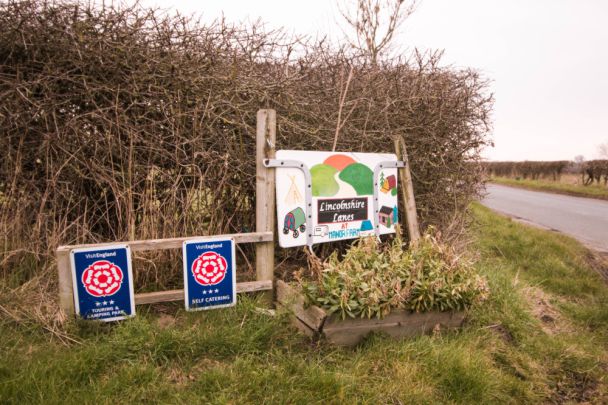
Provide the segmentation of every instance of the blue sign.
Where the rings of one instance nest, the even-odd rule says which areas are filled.
[[[232,306],[236,304],[236,283],[235,244],[233,239],[211,239],[202,239],[184,241],[183,248],[185,307],[189,311],[202,310]]]
[[[87,320],[113,321],[135,316],[135,308],[130,251],[127,245],[116,245],[107,247],[74,249],[71,253],[71,261],[75,306],[76,314]]]

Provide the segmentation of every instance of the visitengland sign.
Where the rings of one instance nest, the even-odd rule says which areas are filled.
[[[235,244],[233,239],[203,238],[205,239],[189,240],[183,243],[184,285],[185,306],[187,310],[191,311],[225,307],[236,305],[236,267]]]
[[[135,316],[135,310],[130,251],[127,245],[116,245],[103,247],[75,249],[71,253],[71,262],[74,299],[76,314],[88,320],[113,321]]]
[[[279,243],[281,247],[303,246],[310,242],[315,244],[378,234],[394,233],[394,225],[398,220],[397,187],[397,157],[393,154],[367,153],[348,153],[309,151],[278,150],[272,164],[276,169],[276,194]]]

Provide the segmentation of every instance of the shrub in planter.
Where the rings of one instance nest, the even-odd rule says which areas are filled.
[[[435,311],[456,311],[463,310],[487,297],[488,291],[486,280],[476,273],[471,261],[457,255],[453,248],[441,243],[433,229],[424,234],[416,246],[406,250],[400,237],[395,238],[391,243],[383,248],[375,238],[367,238],[356,241],[340,260],[336,252],[323,263],[315,263],[318,270],[313,280],[308,280],[298,277],[299,283],[308,303],[325,309],[329,314],[336,313],[343,318],[383,318],[393,309],[407,309],[418,312]]]

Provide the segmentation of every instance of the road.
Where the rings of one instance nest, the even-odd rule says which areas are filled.
[[[575,238],[591,248],[604,252],[608,252],[608,201],[534,191],[492,184],[487,184],[487,197],[482,199],[482,203],[488,207],[505,214],[519,218],[537,225],[559,231]]]

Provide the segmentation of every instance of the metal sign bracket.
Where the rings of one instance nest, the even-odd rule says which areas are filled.
[[[306,219],[306,239],[308,248],[312,252],[313,239],[312,212],[312,186],[311,175],[308,166],[300,161],[295,160],[273,159],[264,159],[263,162],[264,166],[270,168],[293,168],[301,170],[303,172],[305,179],[305,199],[306,205],[305,209]]]
[[[374,218],[374,231],[377,238],[381,237],[380,236],[379,209],[378,190],[379,190],[378,177],[382,169],[397,168],[405,168],[405,161],[384,161],[376,164],[373,174],[374,192],[373,196],[374,198],[373,202]]]

